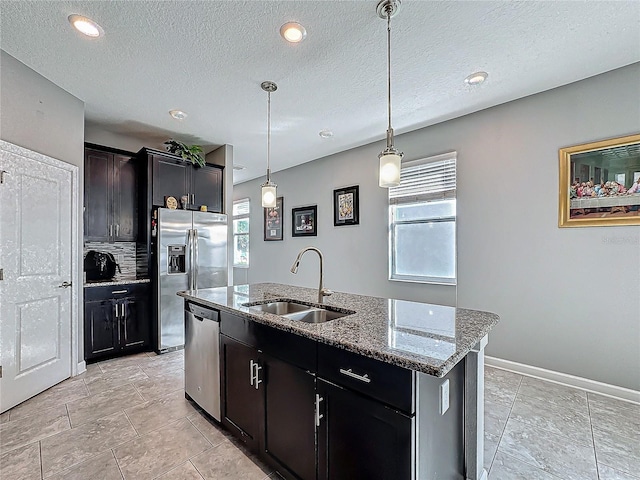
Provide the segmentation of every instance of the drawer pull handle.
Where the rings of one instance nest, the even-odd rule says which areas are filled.
[[[342,374],[366,383],[370,383],[371,381],[367,374],[361,376],[353,372],[352,369],[345,370],[341,368],[339,371]]]
[[[120,290],[112,291],[112,294],[121,294],[126,293],[129,291],[125,289],[124,290]]]

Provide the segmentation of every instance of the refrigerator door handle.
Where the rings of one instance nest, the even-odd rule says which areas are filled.
[[[198,255],[198,233],[197,229],[192,230],[193,234],[192,239],[194,246],[194,252],[193,275],[194,279],[193,284],[194,284],[193,288],[195,291],[198,287],[197,283],[198,277],[198,264],[199,260]]]
[[[188,276],[188,286],[189,290],[193,290],[193,259],[192,236],[192,230],[188,228],[187,233],[187,258],[188,264],[187,268]]]

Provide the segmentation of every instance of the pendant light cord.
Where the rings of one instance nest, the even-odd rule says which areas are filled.
[[[271,125],[270,127],[271,121],[271,101],[270,99],[271,93],[269,90],[268,95],[268,141],[267,164],[267,182],[271,181],[270,180],[270,159],[271,129]]]
[[[388,129],[391,130],[391,45],[391,30],[390,25],[391,17],[391,13],[388,6],[387,13],[387,42],[388,50],[387,48],[388,66]]]

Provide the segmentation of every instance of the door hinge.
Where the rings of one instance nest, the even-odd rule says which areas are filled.
[[[4,280],[4,273],[3,269],[0,269],[0,281],[3,280]]]
[[[0,366],[0,378],[2,378],[2,366]]]
[[[5,175],[6,174],[10,173],[4,170],[1,170],[0,173],[0,184],[2,184],[4,183],[4,179]]]

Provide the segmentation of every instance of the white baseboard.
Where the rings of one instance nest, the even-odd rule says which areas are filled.
[[[633,390],[580,377],[515,362],[488,356],[485,356],[485,365],[544,380],[563,385],[638,404],[640,404],[640,391]]]
[[[79,375],[85,372],[86,370],[86,361],[82,361],[77,364],[77,375]]]

